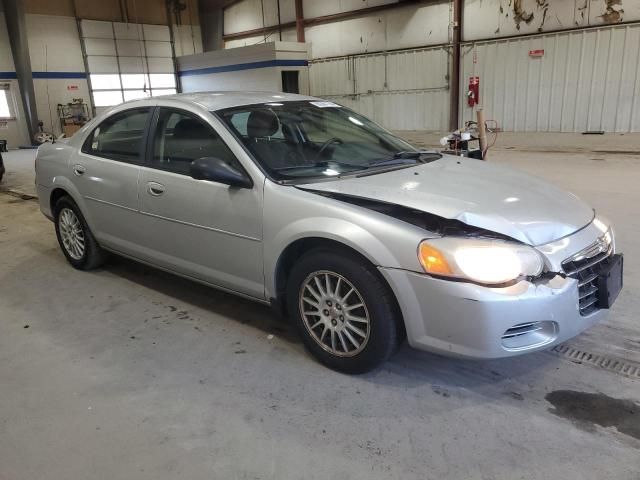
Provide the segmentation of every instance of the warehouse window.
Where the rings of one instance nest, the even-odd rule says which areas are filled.
[[[177,90],[173,52],[168,26],[135,24],[82,20],[81,25],[82,37],[91,87],[91,93],[94,106],[98,109],[115,105],[125,101],[161,95],[175,94]]]
[[[0,118],[7,119],[12,117],[9,100],[9,90],[7,86],[0,85]]]

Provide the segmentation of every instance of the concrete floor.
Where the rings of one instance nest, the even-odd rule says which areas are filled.
[[[68,267],[56,243],[52,224],[39,214],[35,202],[0,193],[0,480],[89,478],[93,479],[287,479],[292,478],[401,479],[640,479],[640,407],[640,381],[548,352],[500,361],[480,362],[453,360],[412,350],[405,346],[382,370],[352,378],[332,372],[316,364],[304,351],[296,336],[266,308],[122,259],[115,259],[104,269],[87,274]],[[619,247],[626,253],[626,285],[608,320],[569,343],[578,349],[635,363],[640,363],[640,328],[638,324],[640,273],[639,158],[630,156],[596,154],[592,150],[574,154],[538,153],[496,149],[490,160],[533,172],[577,193],[616,223]],[[27,167],[21,185],[30,185]]]

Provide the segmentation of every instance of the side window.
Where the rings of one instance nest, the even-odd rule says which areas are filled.
[[[239,134],[244,137],[248,136],[247,131],[247,126],[248,118],[251,112],[238,112],[240,113],[233,114],[230,120],[232,124]]]
[[[142,108],[118,113],[104,120],[89,136],[83,146],[82,151],[89,154],[130,163],[141,163],[144,134],[150,108]]]
[[[162,108],[160,113],[154,139],[152,163],[152,167],[181,174],[190,175],[190,164],[197,159],[205,157],[215,157],[226,161],[230,164],[240,168],[234,155],[212,127],[199,118],[185,112]]]

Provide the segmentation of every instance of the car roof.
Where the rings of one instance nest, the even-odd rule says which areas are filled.
[[[195,103],[211,111],[239,106],[262,103],[286,101],[290,101],[321,100],[315,97],[279,92],[241,91],[215,91],[211,92],[186,93],[156,97],[156,99],[173,100],[188,103]]]

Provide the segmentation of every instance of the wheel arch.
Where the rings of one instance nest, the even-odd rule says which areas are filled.
[[[67,177],[58,176],[54,178],[51,187],[51,192],[49,195],[49,205],[51,209],[52,218],[55,214],[55,203],[63,196],[69,196],[77,206],[82,214],[90,229],[95,232],[93,220],[88,213],[86,205],[82,196],[75,186]]]
[[[49,205],[53,216],[55,207],[58,200],[64,196],[70,196],[68,197],[73,198],[67,191],[67,190],[61,187],[55,187],[50,194]]]
[[[275,297],[271,299],[272,306],[281,314],[286,315],[286,286],[292,268],[296,261],[309,251],[320,249],[326,249],[354,256],[371,267],[375,274],[379,279],[388,289],[394,300],[398,314],[402,320],[400,326],[404,333],[405,329],[403,314],[394,290],[383,275],[379,271],[376,265],[364,254],[351,246],[337,240],[325,237],[313,236],[296,239],[293,241],[282,251],[277,260],[274,275]]]

